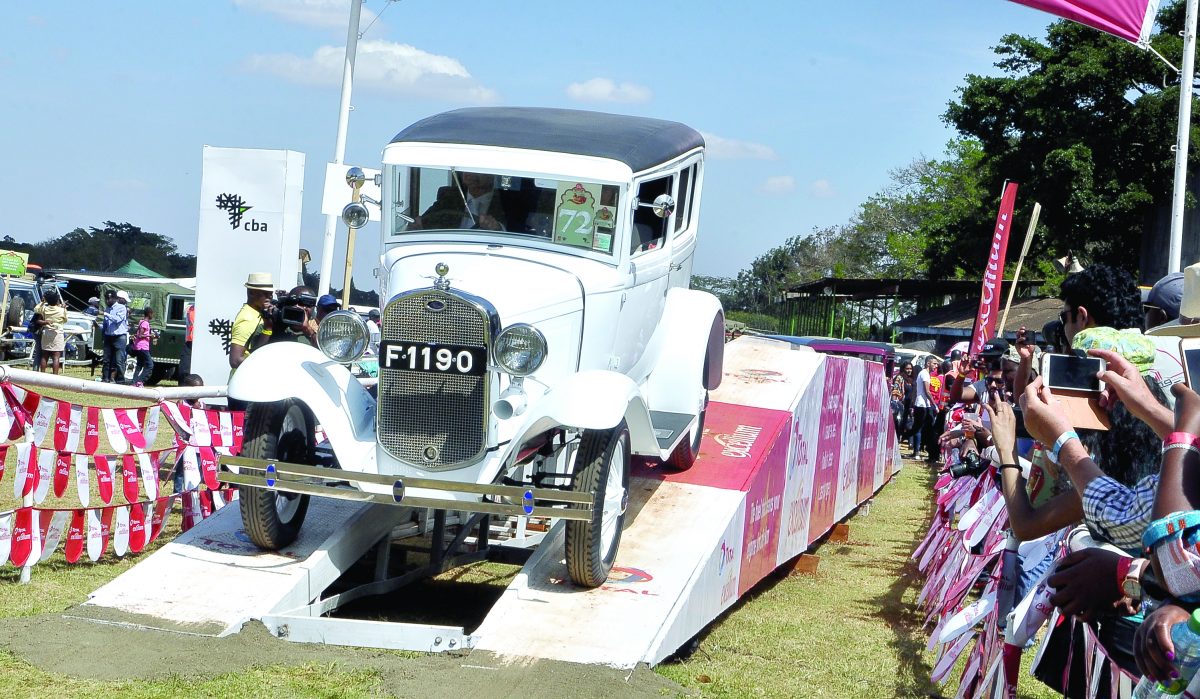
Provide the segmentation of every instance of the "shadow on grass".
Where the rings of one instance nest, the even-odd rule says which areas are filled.
[[[924,580],[909,557],[927,531],[926,527],[918,527],[916,538],[906,552],[902,561],[886,566],[887,573],[895,579],[885,593],[871,600],[876,610],[874,616],[883,621],[895,636],[889,644],[895,651],[900,668],[908,671],[914,682],[913,691],[916,696],[941,697],[941,693],[930,677],[930,667],[925,657],[925,649],[929,636],[922,626],[923,618],[913,601]],[[934,488],[938,474],[932,469],[927,471],[925,482],[929,495],[924,522],[931,522],[935,511]]]

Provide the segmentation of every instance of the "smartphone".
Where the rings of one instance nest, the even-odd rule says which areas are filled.
[[[1196,382],[1200,382],[1200,337],[1195,338],[1185,338],[1180,341],[1180,354],[1184,368],[1185,380],[1188,386],[1195,390],[1200,387]]]
[[[1049,388],[1091,393],[1100,393],[1104,388],[1104,384],[1098,377],[1098,373],[1104,370],[1106,365],[1103,359],[1096,357],[1081,357],[1070,354],[1043,354],[1041,373],[1044,382]]]

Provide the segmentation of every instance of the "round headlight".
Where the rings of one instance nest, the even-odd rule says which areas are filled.
[[[504,371],[515,376],[526,376],[535,372],[543,363],[547,354],[547,345],[544,335],[536,328],[526,323],[518,323],[505,328],[496,339],[494,347],[494,356],[497,363]]]
[[[357,313],[350,311],[336,311],[324,317],[319,324],[317,336],[318,347],[329,358],[340,363],[354,362],[363,356],[369,344],[370,333],[365,323]]]

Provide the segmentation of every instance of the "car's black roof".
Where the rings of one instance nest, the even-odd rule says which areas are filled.
[[[435,115],[419,121],[400,132],[391,142],[460,143],[559,152],[613,159],[624,163],[636,172],[664,162],[703,145],[703,138],[697,131],[681,123],[656,119],[576,110],[541,108],[486,107],[460,109]]]

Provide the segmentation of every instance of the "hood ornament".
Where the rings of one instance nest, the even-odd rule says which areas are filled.
[[[434,288],[443,291],[450,289],[450,281],[446,277],[449,271],[449,266],[442,262],[440,262],[435,265],[435,273],[438,275],[433,284]]]

